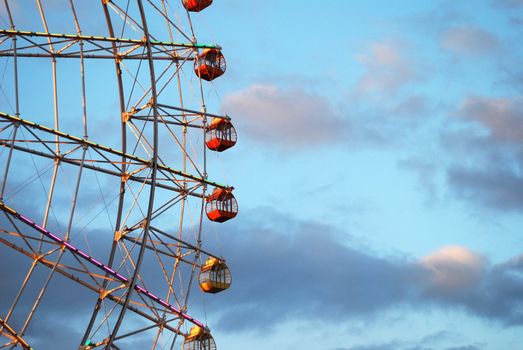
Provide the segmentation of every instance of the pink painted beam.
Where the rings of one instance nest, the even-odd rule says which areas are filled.
[[[56,242],[74,254],[96,266],[115,278],[124,283],[128,283],[129,279],[102,263],[77,248],[29,219],[6,205],[2,202],[0,202],[0,209],[33,228],[42,234]],[[178,309],[174,306],[161,299],[161,298],[139,285],[135,284],[133,289],[150,299],[156,302],[188,321],[200,327],[204,327],[204,324]]]

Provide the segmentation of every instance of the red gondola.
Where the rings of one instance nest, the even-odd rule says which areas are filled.
[[[207,198],[206,209],[206,213],[209,220],[217,222],[223,222],[229,220],[233,218],[237,215],[238,211],[238,207],[237,202],[230,189],[215,188],[212,194]]]
[[[227,149],[232,147],[236,144],[237,140],[237,135],[235,129],[230,121],[225,119],[219,118],[214,118],[213,120],[207,128],[205,139],[207,148],[214,151],[221,152]]]
[[[185,8],[189,11],[194,12],[199,12],[211,5],[213,0],[182,0],[182,3]]]
[[[209,49],[205,49],[202,54],[196,56],[195,61],[195,65],[194,69],[197,76],[205,80],[210,81],[224,74],[226,68],[226,64],[225,59],[223,55],[220,50],[213,48]]]

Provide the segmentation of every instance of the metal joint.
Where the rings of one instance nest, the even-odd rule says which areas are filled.
[[[100,288],[99,294],[99,298],[102,300],[104,300],[110,293],[111,292],[102,288]]]
[[[34,261],[33,259],[33,264],[37,265],[40,261],[44,260],[44,255],[39,254],[41,255],[34,254],[33,257]]]
[[[153,106],[154,106],[155,102],[155,101],[154,97],[151,97],[151,98],[147,104],[147,108],[148,106],[149,108]]]
[[[119,241],[130,232],[127,227],[125,227],[121,230],[119,230],[115,231],[114,237],[114,241]]]
[[[125,183],[126,182],[130,179],[131,175],[131,174],[126,171],[126,172],[123,173],[121,177],[122,181],[123,182]]]
[[[127,123],[132,115],[132,112],[122,112],[122,114],[121,118],[123,123]]]

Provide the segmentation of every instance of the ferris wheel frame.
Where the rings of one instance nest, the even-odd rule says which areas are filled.
[[[55,275],[61,275],[98,294],[82,338],[78,343],[80,349],[109,348],[118,349],[117,342],[154,330],[156,335],[151,341],[152,348],[175,345],[178,336],[195,341],[194,332],[182,331],[182,325],[191,324],[206,332],[199,334],[209,340],[209,332],[205,324],[187,313],[188,301],[196,271],[204,265],[200,260],[206,256],[224,265],[224,259],[202,248],[202,230],[208,187],[231,192],[233,188],[207,179],[205,138],[209,119],[230,121],[229,116],[207,113],[202,80],[198,75],[198,88],[201,99],[200,110],[185,107],[181,90],[183,67],[194,62],[202,49],[221,50],[220,46],[200,44],[196,41],[190,16],[187,11],[190,34],[186,34],[169,17],[165,0],[161,0],[159,5],[153,0],[133,0],[135,14],[131,14],[115,0],[100,0],[108,36],[83,35],[73,0],[68,1],[77,32],[73,34],[57,34],[50,31],[47,22],[48,16],[40,0],[36,0],[44,32],[18,30],[8,0],[4,0],[11,28],[0,30],[0,56],[11,61],[14,96],[14,114],[0,112],[0,145],[6,154],[0,192],[0,208],[8,225],[1,228],[0,243],[33,260],[6,315],[0,318],[0,334],[10,339],[9,346],[30,349],[25,335]],[[75,243],[74,229],[84,174],[90,172],[119,181],[113,236],[109,254],[106,258],[93,255]],[[113,60],[118,96],[121,141],[119,149],[104,145],[89,137],[85,65],[88,60]],[[19,79],[19,71],[25,60],[50,59],[52,69],[53,115],[54,125],[47,125],[25,118]],[[10,183],[20,154],[52,163],[46,203],[39,213],[25,212],[11,205]],[[83,136],[72,135],[61,130],[63,118],[59,111],[58,61],[76,58],[80,64]],[[65,166],[77,169],[70,211],[62,233],[48,228],[57,194],[60,189],[59,177]],[[15,315],[38,265],[46,267],[49,271],[21,327],[10,327],[10,319]],[[172,167],[160,153],[160,131],[171,135],[182,154],[180,168]],[[158,261],[155,267],[165,278],[162,293],[152,292],[141,270],[144,264],[151,264],[152,256]],[[149,30],[146,6],[165,21],[172,40],[157,40]],[[192,243],[184,236],[187,201],[191,197],[200,204]],[[147,62],[148,80],[135,76],[130,94],[127,85],[125,61]],[[187,150],[187,129],[200,130],[202,156],[198,166]],[[178,233],[172,233],[154,224],[175,208],[179,208]],[[122,21],[119,26],[137,28],[142,38],[126,38],[115,33],[115,20],[118,16]],[[174,79],[179,88],[178,105],[163,99],[161,94]],[[177,272],[188,278],[183,295],[178,296],[173,287]],[[148,322],[137,327],[125,327],[124,320],[129,318],[129,312]],[[134,83],[143,85],[144,94],[134,98]],[[158,191],[166,191],[173,195],[160,203]],[[168,344],[159,345],[164,331],[169,331]],[[187,41],[175,42],[172,36],[174,30]],[[165,62],[168,66],[157,73],[157,62]],[[163,83],[158,83],[167,73],[171,77]],[[179,139],[175,134],[175,128],[183,130]],[[43,216],[41,223],[36,221],[37,213]],[[108,312],[103,310],[106,303],[111,305]],[[134,123],[144,123],[141,129]]]

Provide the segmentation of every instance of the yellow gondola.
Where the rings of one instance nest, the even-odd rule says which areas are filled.
[[[216,350],[216,345],[212,336],[211,335],[209,330],[205,328],[197,326],[193,326],[190,331],[189,335],[187,335],[184,341],[182,346],[182,350]]]
[[[199,285],[202,290],[207,293],[216,293],[220,292],[229,288],[232,282],[232,276],[230,271],[224,261],[218,259],[213,257],[209,257],[201,268],[199,275]]]

